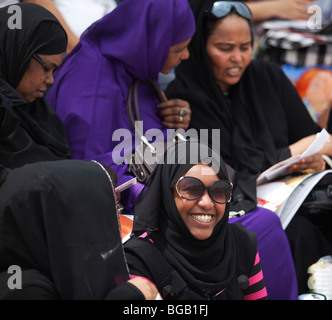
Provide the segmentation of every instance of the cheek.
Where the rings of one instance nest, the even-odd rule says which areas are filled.
[[[217,213],[217,222],[219,222],[223,217],[225,213],[226,205],[227,204],[215,204]]]
[[[174,199],[175,201],[176,206],[179,212],[182,217],[182,219],[184,215],[187,210],[186,207],[185,202],[180,198],[176,196]]]
[[[188,213],[192,207],[194,205],[195,201],[189,201],[182,199],[177,196],[175,196],[174,200],[181,217],[185,223],[188,216]]]
[[[243,55],[243,59],[245,66],[246,69],[250,63],[252,59],[253,55],[252,49],[251,48],[248,52]]]
[[[178,55],[172,54],[170,54],[164,66],[163,70],[167,71],[168,73],[179,64],[180,60],[181,61]]]
[[[215,76],[218,74],[222,73],[225,67],[227,58],[223,55],[215,51],[212,51],[208,53],[208,55],[210,62],[212,70]]]

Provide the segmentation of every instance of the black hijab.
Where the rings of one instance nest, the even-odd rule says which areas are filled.
[[[9,6],[0,9],[0,75],[1,83],[4,81],[14,88],[16,88],[28,67],[31,58],[34,53],[49,55],[59,54],[66,51],[67,43],[67,36],[65,31],[54,15],[44,8],[35,4],[27,3],[22,3],[15,5],[21,9],[21,15],[17,16],[22,18],[22,22],[21,29],[17,28],[11,28],[9,22],[14,13],[8,13]]]
[[[185,99],[190,103],[192,114],[190,126],[198,130],[203,129],[210,129],[208,141],[211,145],[212,129],[220,129],[220,151],[226,163],[233,167],[236,171],[236,184],[231,205],[231,211],[240,211],[251,212],[256,206],[256,180],[259,174],[273,164],[290,156],[289,145],[303,137],[319,130],[310,117],[296,91],[278,66],[261,61],[252,61],[242,77],[239,83],[233,86],[227,95],[223,92],[214,79],[205,46],[206,42],[205,36],[206,12],[212,9],[214,0],[191,0],[190,4],[195,16],[197,29],[195,34],[189,46],[190,58],[182,63],[176,70],[176,80],[172,82],[166,91],[168,98],[175,97]],[[303,127],[298,127],[299,120]]]
[[[68,158],[71,154],[63,124],[44,98],[38,99],[28,104],[16,89],[28,67],[32,55],[36,53],[48,55],[60,54],[66,51],[67,41],[66,33],[54,15],[41,6],[29,3],[20,3],[15,6],[20,8],[21,12],[14,10],[22,22],[21,28],[12,28],[9,22],[14,14],[8,12],[9,6],[0,9],[0,163],[12,168],[20,166],[26,163],[42,160],[56,160]]]
[[[196,164],[204,160],[211,164],[215,172],[224,179],[228,179],[224,163],[221,157],[205,145],[194,142],[179,142],[179,144],[167,150],[164,160],[165,164],[158,164],[147,186],[135,207],[134,232],[138,234],[142,231],[151,230],[150,236],[169,262],[181,275],[190,286],[203,295],[215,294],[229,285],[234,276],[236,267],[235,244],[231,227],[228,223],[229,205],[227,204],[223,218],[216,226],[210,238],[203,240],[199,240],[193,237],[190,231],[183,221],[175,204],[173,193],[174,186],[178,179]]]
[[[114,188],[110,177],[99,163],[81,161],[77,160],[65,160],[29,164],[13,170],[8,175],[8,170],[0,166],[0,178],[2,182],[0,186],[0,272],[7,272],[9,265],[19,265],[23,270],[34,269],[39,271],[45,275],[54,283],[60,299],[104,299],[110,291],[123,282],[129,279],[127,267],[125,262],[116,210]]]

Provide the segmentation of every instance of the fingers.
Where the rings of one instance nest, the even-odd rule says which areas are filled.
[[[315,3],[311,0],[280,0],[280,11],[278,14],[281,18],[293,20],[306,20],[311,16],[308,12],[308,8]]]
[[[177,129],[188,129],[191,117],[191,111],[189,103],[187,101],[179,99],[173,99],[166,101],[162,102],[157,106],[159,110],[158,115],[160,116],[162,125],[168,128]]]
[[[137,287],[143,294],[145,298],[145,300],[155,300],[157,296],[159,293],[155,285],[151,282],[145,278],[141,277],[136,277],[129,280],[127,281],[129,282]]]
[[[312,156],[310,156],[300,160],[301,161],[295,164],[294,164],[290,167],[288,171],[291,172],[300,172],[311,173],[324,171],[326,163],[321,154],[316,154]]]

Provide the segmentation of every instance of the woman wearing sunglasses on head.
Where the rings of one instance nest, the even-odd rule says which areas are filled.
[[[145,276],[156,285],[163,299],[182,300],[209,299],[266,299],[267,295],[256,246],[256,235],[246,230],[239,224],[228,224],[229,206],[232,190],[222,158],[205,145],[194,142],[181,142],[167,150],[164,159],[165,164],[158,164],[150,179],[149,184],[135,208],[134,235],[125,245],[126,258],[132,275]]]
[[[49,11],[38,5],[25,3],[21,3],[14,5],[21,10],[17,10],[10,12],[9,7],[0,8],[0,163],[10,168],[16,168],[28,163],[50,160],[57,160],[69,158],[71,154],[65,129],[60,119],[44,98],[47,87],[53,83],[53,72],[61,65],[63,56],[66,50],[67,42],[67,35],[58,21]],[[16,24],[21,16],[21,25],[10,25],[16,12]]]
[[[230,210],[237,212],[244,210],[247,214],[240,218],[229,219],[240,221],[249,229],[258,234],[258,244],[263,246],[267,243],[262,220],[256,200],[256,180],[259,174],[274,164],[293,155],[301,154],[310,144],[321,129],[313,122],[296,90],[278,66],[264,61],[252,60],[252,47],[251,12],[245,4],[235,1],[191,0],[191,5],[196,19],[197,31],[189,46],[190,58],[177,68],[175,81],[171,84],[166,92],[169,97],[176,96],[186,100],[190,103],[192,111],[190,127],[197,129],[221,129],[220,150],[225,162],[236,170],[236,178]],[[300,292],[307,290],[307,268],[321,257],[330,253],[330,246],[316,227],[309,221],[297,215],[286,230],[291,246],[297,272]],[[275,243],[276,250],[259,248],[267,287],[270,299],[272,294],[267,281],[271,279],[275,286],[280,286],[273,298],[285,298],[292,287],[289,281],[276,283],[273,273],[268,276],[268,272],[274,268],[270,263],[273,255],[283,253]],[[325,165],[321,154],[316,154],[295,165],[292,171],[301,171],[309,168],[320,172]],[[322,153],[332,154],[331,142],[326,144]],[[286,269],[280,266],[281,273]],[[306,245],[309,240],[310,246]]]

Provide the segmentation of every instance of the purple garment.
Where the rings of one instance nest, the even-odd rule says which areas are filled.
[[[279,217],[272,211],[262,208],[256,208],[255,210],[239,218],[234,217],[229,219],[229,223],[242,223],[245,228],[257,234],[257,247],[260,257],[264,279],[268,294],[269,300],[297,300],[298,296],[298,288],[294,264],[289,243],[286,235],[281,225]]]
[[[126,113],[126,99],[129,87],[134,79],[152,79],[157,81],[159,73],[166,62],[171,46],[185,41],[192,37],[195,31],[195,24],[193,15],[187,0],[169,0],[165,1],[145,0],[128,0],[122,2],[116,9],[94,24],[82,35],[80,42],[65,59],[63,64],[57,72],[54,83],[47,98],[65,124],[74,159],[90,160],[94,159],[110,166],[119,175],[118,185],[132,178],[127,172],[127,164],[115,164],[112,155],[115,147],[124,139],[117,141],[113,135],[116,130],[120,128],[129,130],[130,138],[129,147],[124,152],[126,156],[132,152],[132,142],[136,142]],[[161,126],[156,107],[157,101],[150,89],[140,86],[139,97],[139,103],[144,132],[152,128],[160,129],[165,133],[166,129]],[[121,193],[121,201],[129,213],[143,185],[137,184]]]

